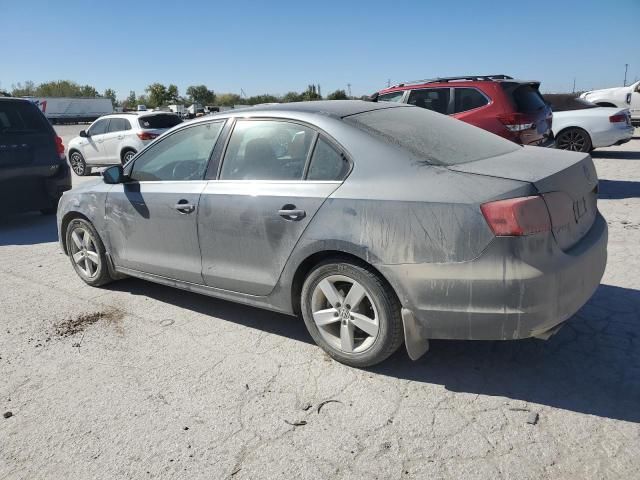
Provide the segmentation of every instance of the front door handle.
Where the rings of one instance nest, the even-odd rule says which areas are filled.
[[[196,210],[196,206],[190,203],[187,200],[183,199],[179,201],[178,202],[174,207],[177,211],[183,214],[189,214]]]
[[[294,220],[294,221],[303,219],[306,215],[305,211],[301,209],[297,209],[294,205],[286,205],[281,208],[283,209],[278,210],[278,215],[279,215],[288,220]]]

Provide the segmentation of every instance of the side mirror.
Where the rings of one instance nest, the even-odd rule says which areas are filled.
[[[122,165],[116,165],[108,168],[104,170],[102,174],[104,183],[109,184],[117,184],[125,182],[125,177]]]
[[[86,130],[82,130],[79,132],[79,136],[85,138],[89,137],[89,136]]]

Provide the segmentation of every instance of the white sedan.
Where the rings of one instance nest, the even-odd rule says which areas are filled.
[[[581,98],[576,98],[570,95],[545,95],[545,100],[550,103],[553,111],[553,121],[552,130],[554,134],[557,148],[574,151],[587,152],[597,148],[626,143],[633,137],[634,128],[631,124],[629,109],[616,107],[600,107]]]

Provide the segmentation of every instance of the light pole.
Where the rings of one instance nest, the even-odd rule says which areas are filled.
[[[629,64],[627,64],[629,63],[625,64],[625,70],[624,81],[623,86],[626,86],[627,77],[627,73]]]

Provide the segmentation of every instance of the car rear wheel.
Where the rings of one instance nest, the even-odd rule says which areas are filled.
[[[591,152],[592,144],[589,134],[585,130],[578,128],[568,128],[559,133],[556,139],[556,145],[558,149],[561,149],[579,152]]]
[[[130,161],[136,154],[137,153],[133,150],[126,150],[122,153],[121,158],[122,164],[124,165]]]
[[[71,153],[69,160],[72,170],[79,176],[85,176],[91,174],[91,168],[87,166],[83,156],[80,152],[75,151]]]
[[[356,367],[368,367],[381,362],[395,352],[402,342],[403,330],[399,302],[395,294],[379,276],[364,266],[337,259],[320,264],[309,274],[304,283],[301,296],[301,310],[306,325],[315,342],[333,358],[342,363]]]
[[[97,232],[91,223],[83,219],[74,219],[69,224],[66,231],[66,244],[69,257],[75,271],[82,280],[89,285],[94,286],[101,286],[113,280],[110,274],[107,262],[106,254],[104,246]]]

